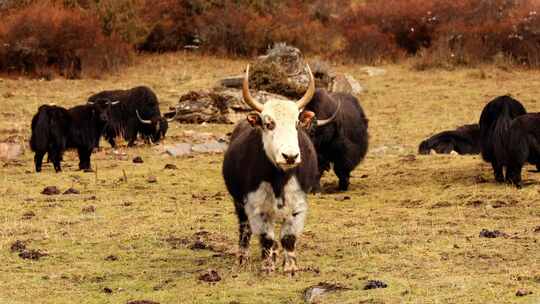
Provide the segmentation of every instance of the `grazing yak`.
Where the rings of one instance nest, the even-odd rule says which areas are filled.
[[[297,261],[295,251],[295,245],[298,235],[302,232],[307,211],[306,195],[316,186],[318,173],[316,152],[308,136],[300,125],[313,118],[314,112],[300,112],[312,98],[315,89],[313,76],[308,66],[310,82],[307,92],[298,102],[287,100],[268,100],[264,105],[251,97],[248,84],[249,70],[248,66],[243,84],[243,100],[257,112],[248,114],[247,120],[237,124],[231,136],[230,145],[224,156],[222,171],[226,187],[233,198],[239,222],[239,263],[241,264],[247,259],[249,244],[252,233],[259,236],[262,252],[264,271],[270,272],[275,270],[278,244],[275,239],[274,223],[281,222],[280,242],[284,250],[284,271],[293,274],[297,269]]]
[[[508,142],[505,146],[505,151],[504,156],[506,157],[503,162],[507,167],[506,175],[507,181],[519,188],[522,186],[521,171],[526,161],[534,165],[539,169],[540,165],[540,113],[525,114],[516,118],[512,121],[508,130],[507,138]]]
[[[149,87],[141,86],[126,90],[119,90],[103,91],[89,97],[88,102],[105,101],[120,102],[111,110],[111,120],[105,130],[105,137],[114,149],[116,145],[115,140],[116,136],[121,136],[128,142],[128,146],[133,146],[139,133],[147,143],[151,141],[157,144],[165,135],[168,128],[168,122],[175,118],[167,119],[162,117],[159,107],[159,103],[156,95]]]
[[[40,172],[44,155],[48,153],[48,159],[52,162],[56,172],[60,172],[63,152],[67,149],[72,148],[77,149],[79,157],[79,169],[84,170],[91,170],[90,158],[93,149],[97,147],[102,133],[110,116],[110,108],[113,103],[109,102],[96,102],[91,104],[76,106],[69,109],[52,105],[42,105],[32,119],[31,126],[32,132],[30,142],[31,149],[35,152],[34,160],[36,172]]]
[[[484,160],[492,164],[496,182],[505,182],[505,176],[502,168],[507,166],[504,160],[508,159],[506,146],[509,145],[508,130],[513,119],[519,116],[526,114],[526,110],[520,102],[509,96],[506,95],[497,97],[491,101],[484,107],[479,120],[481,144],[481,154]]]
[[[418,154],[430,154],[431,150],[441,154],[448,154],[454,151],[460,154],[479,154],[481,149],[480,144],[480,128],[478,124],[468,124],[457,128],[456,130],[449,130],[438,133],[421,142],[418,149]]]
[[[305,107],[305,111],[310,111],[315,113],[315,119],[312,119],[309,124],[304,126],[307,129],[318,155],[319,173],[318,179],[319,183],[315,191],[320,191],[320,179],[324,171],[330,170],[330,164],[333,164],[333,169],[339,180],[339,190],[344,191],[348,189],[350,176],[350,172],[362,161],[366,154],[368,147],[368,120],[357,98],[349,94],[343,93],[329,93],[325,90],[318,89],[315,93],[310,103]]]

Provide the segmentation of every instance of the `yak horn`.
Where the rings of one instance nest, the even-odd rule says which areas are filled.
[[[175,115],[174,116],[170,118],[166,118],[167,123],[168,122],[171,122],[175,120],[178,114],[178,110],[176,109],[175,111]]]
[[[248,63],[246,70],[245,79],[244,77],[243,84],[243,89],[242,94],[243,92],[243,101],[253,109],[259,112],[262,112],[264,108],[263,104],[262,104],[254,99],[251,95],[249,91],[249,65]]]
[[[146,124],[152,124],[151,120],[143,120],[140,116],[138,110],[136,110],[136,114],[140,122]]]
[[[121,102],[118,100],[116,101],[110,102],[111,105],[115,105]]]
[[[321,120],[317,120],[317,127],[325,126],[333,121],[334,121],[337,116],[337,115],[340,110],[341,106],[341,103],[338,99],[338,104],[336,109],[332,116],[327,119]]]
[[[315,92],[315,82],[314,77],[311,70],[309,66],[309,64],[306,64],[310,80],[307,91],[304,95],[297,103],[299,109],[303,109],[311,100]]]

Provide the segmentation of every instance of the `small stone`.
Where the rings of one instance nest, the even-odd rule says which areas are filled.
[[[366,290],[381,288],[387,288],[388,286],[387,284],[379,280],[368,280],[366,284],[363,289]]]
[[[117,261],[118,259],[118,257],[114,255],[110,255],[106,257],[105,260],[108,261]]]
[[[505,233],[498,230],[495,230],[491,231],[483,228],[479,234],[480,237],[489,238],[508,237],[508,234]]]
[[[221,278],[219,274],[216,270],[210,269],[208,270],[199,276],[199,280],[210,283],[215,283],[221,281]]]
[[[55,186],[46,186],[41,193],[45,195],[58,195],[60,194],[60,190]]]
[[[151,175],[151,176],[148,177],[147,180],[148,183],[157,183],[157,179],[156,177]]]
[[[144,163],[143,159],[139,156],[135,156],[137,157],[133,158],[133,163]]]
[[[164,168],[164,169],[169,170],[176,170],[179,168],[175,165],[173,164],[166,164]]]
[[[96,207],[92,205],[88,205],[90,206],[83,207],[82,210],[83,213],[94,213],[96,211]]]
[[[103,292],[109,294],[113,293],[113,290],[112,289],[108,287],[104,287],[103,290]]]
[[[22,218],[22,219],[27,220],[29,220],[33,218],[36,214],[32,211],[30,211],[23,213]]]
[[[528,290],[521,289],[516,292],[516,296],[521,297],[533,294],[533,292]]]
[[[80,194],[80,191],[74,188],[70,188],[66,190],[63,194],[64,195],[76,194]]]
[[[20,240],[16,240],[11,246],[10,248],[11,252],[23,252],[25,249],[26,251],[26,244],[25,242]]]
[[[41,257],[48,256],[48,254],[39,250],[23,250],[23,251],[19,253],[19,257],[20,257],[23,259],[39,260]]]

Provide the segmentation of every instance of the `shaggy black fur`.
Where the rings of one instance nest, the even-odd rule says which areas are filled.
[[[521,171],[525,163],[528,162],[535,165],[539,168],[540,164],[540,113],[530,113],[515,118],[511,123],[508,132],[508,143],[506,146],[506,158],[503,163],[507,166],[506,176],[507,181],[519,188],[522,186]]]
[[[506,146],[509,144],[508,137],[508,132],[512,119],[522,115],[526,114],[526,110],[520,102],[509,96],[500,96],[489,102],[482,111],[479,123],[480,128],[481,144],[482,149],[481,153],[484,160],[491,163],[494,171],[495,178],[497,182],[503,182],[505,179],[502,167],[506,166],[505,160],[508,159]]]
[[[320,191],[320,179],[325,171],[330,170],[330,164],[333,164],[333,169],[339,180],[339,190],[346,191],[349,185],[350,173],[363,159],[367,153],[368,145],[368,120],[357,98],[349,94],[339,93],[328,93],[326,90],[318,89],[313,97],[311,102],[305,107],[305,110],[314,112],[316,118],[312,124],[308,127],[308,132],[317,152],[319,167],[318,185],[315,191]],[[326,119],[332,116],[337,110],[338,102],[342,104],[333,122],[321,127],[317,127],[316,119]]]
[[[83,105],[74,107],[68,110],[64,108],[56,106],[42,105],[34,116],[31,123],[32,132],[30,142],[31,149],[35,152],[34,162],[37,173],[41,171],[43,156],[47,154],[57,173],[61,171],[61,165],[62,155],[65,150],[71,148],[77,149],[79,156],[79,169],[84,170],[91,170],[90,157],[93,149],[98,146],[99,140],[110,114],[110,109],[105,106],[91,105]]]
[[[111,120],[105,131],[105,137],[113,148],[116,144],[114,139],[118,136],[122,136],[128,142],[128,146],[133,146],[139,133],[147,143],[151,140],[155,144],[165,137],[168,127],[168,122],[161,114],[159,107],[159,103],[156,95],[149,87],[141,86],[126,90],[119,90],[103,91],[89,97],[88,102],[93,102],[98,103],[106,101],[114,102],[119,101],[119,104],[113,106]],[[137,110],[142,120],[150,120],[151,124],[142,123],[137,116]]]
[[[429,154],[432,149],[437,153],[444,154],[448,154],[453,151],[457,152],[459,154],[479,154],[481,150],[480,143],[480,128],[478,124],[470,124],[459,127],[455,130],[451,130],[440,132],[421,142],[418,151],[419,154]]]

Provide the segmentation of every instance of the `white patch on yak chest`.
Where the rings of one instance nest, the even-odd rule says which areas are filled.
[[[292,234],[296,235],[303,230],[304,223],[307,210],[306,195],[302,190],[296,178],[292,177],[287,183],[284,188],[282,198],[277,198],[270,183],[262,181],[257,190],[248,194],[245,199],[245,209],[250,225],[251,229],[254,234],[267,234],[269,238],[274,238],[274,225],[278,222],[283,224],[282,233]]]

